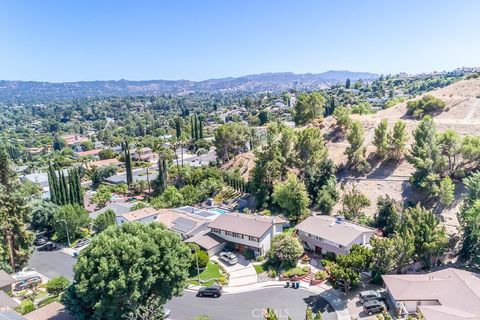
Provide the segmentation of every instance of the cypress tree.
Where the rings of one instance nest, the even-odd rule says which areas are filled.
[[[83,191],[81,183],[80,173],[78,168],[77,167],[74,171],[75,173],[76,189],[77,203],[82,206],[84,205]]]
[[[68,191],[68,187],[62,170],[58,169],[58,174],[60,182],[60,186],[61,204],[64,205],[68,204],[69,203],[68,196],[69,196]]]
[[[195,136],[194,127],[194,120],[192,116],[191,118],[191,122],[190,120],[191,124],[191,139],[193,140]]]
[[[161,157],[159,160],[158,165],[158,174],[156,186],[156,191],[159,195],[160,194],[164,192],[167,186],[168,173],[167,172],[167,162],[165,158]]]
[[[198,126],[197,122],[198,122],[197,116],[195,113],[194,118],[194,140],[197,141],[199,137]]]
[[[56,175],[55,171],[51,165],[49,165],[48,173],[49,181],[50,197],[52,202],[56,204],[61,204],[61,202],[59,190],[59,182]]]
[[[202,139],[204,138],[203,129],[203,116],[199,116],[199,138]]]
[[[70,204],[76,204],[77,202],[76,189],[73,170],[69,170],[68,179],[67,178],[68,183],[69,201]]]
[[[126,173],[127,185],[130,187],[133,182],[132,165],[131,161],[131,157],[129,147],[129,145],[127,141],[125,141],[125,161]]]
[[[181,135],[181,127],[180,118],[177,117],[175,120],[176,137],[178,139],[180,139]]]

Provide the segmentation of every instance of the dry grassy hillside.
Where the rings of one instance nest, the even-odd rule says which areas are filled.
[[[371,200],[372,205],[365,210],[366,214],[375,215],[377,198],[382,195],[387,195],[398,200],[409,200],[415,202],[421,199],[421,194],[409,184],[408,179],[414,169],[406,160],[398,163],[390,162],[373,164],[371,172],[363,176],[357,177],[342,174],[339,178],[342,187],[348,189],[354,184]],[[448,128],[453,129],[463,135],[480,135],[480,79],[458,81],[447,87],[430,92],[430,94],[445,101],[447,108],[440,114],[435,116],[434,120],[439,131],[443,131]],[[363,123],[368,154],[375,151],[372,141],[374,136],[374,129],[382,119],[386,119],[392,129],[395,122],[401,119],[407,123],[407,131],[411,133],[417,125],[418,121],[407,115],[406,101],[386,110],[380,111],[372,115],[353,115],[352,118],[359,120]],[[460,204],[460,194],[458,190],[457,199],[450,208],[435,208],[442,216],[449,232],[454,233],[458,224],[456,213]],[[336,136],[328,144],[329,154],[336,164],[340,165],[346,163],[346,157],[343,153],[348,144],[344,139]],[[327,134],[331,133],[335,126],[335,120],[329,116],[324,122],[322,130]],[[337,204],[335,211],[341,210],[341,205]]]

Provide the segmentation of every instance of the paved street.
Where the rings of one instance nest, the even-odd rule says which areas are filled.
[[[171,316],[171,320],[189,320],[198,315],[205,314],[209,316],[213,320],[222,320],[226,319],[233,320],[263,319],[262,314],[262,309],[269,307],[275,309],[280,319],[287,319],[289,315],[295,320],[301,320],[305,318],[305,311],[308,305],[312,306],[315,312],[319,309],[325,310],[327,303],[319,296],[302,289],[269,288],[250,292],[235,294],[225,294],[216,299],[212,298],[204,298],[196,297],[196,293],[186,291],[182,297],[172,299],[166,306],[172,311]],[[337,320],[336,315],[330,307],[330,313],[326,312],[322,314],[324,320]]]
[[[51,278],[63,275],[64,276],[71,281],[73,281],[74,274],[73,271],[73,267],[76,261],[73,257],[59,250],[49,251],[39,251],[35,250],[31,257],[29,261],[29,266],[34,268],[41,274],[49,278]]]

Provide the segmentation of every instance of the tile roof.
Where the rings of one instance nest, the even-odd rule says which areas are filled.
[[[480,315],[480,275],[470,272],[453,268],[446,269],[421,275],[412,274],[402,275],[386,275],[382,276],[384,282],[394,299],[398,301],[407,300],[429,300],[438,301],[443,308],[424,308],[425,312],[432,315],[429,319],[426,315],[425,320],[450,320],[448,313],[454,308],[459,315],[460,311],[476,315]],[[437,316],[441,313],[445,315],[441,317]],[[433,314],[438,314],[433,318]]]
[[[0,290],[0,307],[16,308],[20,305],[3,291]]]
[[[374,229],[362,226],[346,221],[338,223],[335,217],[319,215],[309,217],[296,226],[295,229],[311,234],[344,246],[347,246],[359,236],[365,233],[375,233]]]
[[[283,218],[274,216],[265,216],[236,213],[226,213],[221,215],[211,222],[208,226],[210,228],[218,229],[255,237],[260,238],[275,224],[282,224],[286,222]]]
[[[125,202],[121,203],[111,203],[107,205],[103,208],[93,212],[89,214],[90,218],[95,219],[101,214],[108,210],[113,210],[117,217],[118,216],[128,213],[135,204],[136,203],[130,202]]]
[[[74,320],[74,317],[67,312],[62,304],[55,301],[45,306],[25,315],[26,320]]]
[[[3,288],[8,286],[16,282],[17,281],[6,272],[4,270],[0,270],[0,288]]]
[[[164,224],[167,228],[171,229],[185,235],[192,235],[197,233],[197,231],[203,231],[205,229],[201,227],[207,224],[209,220],[205,219],[205,218],[193,216],[186,213],[182,213],[171,209],[161,209],[157,211],[158,213],[157,222]]]
[[[206,250],[209,250],[225,242],[225,240],[216,235],[209,232],[202,232],[186,240],[185,241],[185,242],[190,243],[195,243],[199,245],[201,247]]]
[[[156,215],[158,215],[158,211],[157,210],[153,208],[148,207],[129,212],[122,215],[121,216],[128,221],[131,222],[137,221],[142,219]]]

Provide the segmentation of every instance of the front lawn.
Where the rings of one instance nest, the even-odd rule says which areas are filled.
[[[200,274],[200,280],[206,281],[207,280],[213,279],[218,279],[222,277],[223,277],[220,271],[219,265],[210,261],[209,261],[206,268]],[[189,284],[195,285],[199,285],[198,280],[198,276],[195,276],[190,279]],[[202,282],[201,285],[206,286],[212,285],[216,283],[216,280],[212,280],[207,282]]]
[[[266,264],[267,264],[265,261],[264,263],[258,264],[254,264],[254,267],[257,274],[260,274],[267,271]]]

